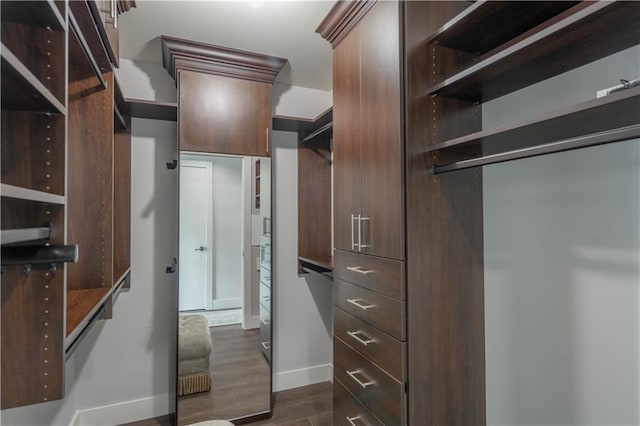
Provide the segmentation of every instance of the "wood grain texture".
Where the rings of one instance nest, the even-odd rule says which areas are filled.
[[[401,300],[405,299],[405,270],[404,262],[400,261],[338,250],[334,252],[334,276],[340,279],[396,299]],[[353,268],[357,268],[360,272],[353,271]]]
[[[105,49],[101,35],[95,20],[90,9],[92,4],[86,0],[69,1],[69,12],[75,19],[81,32],[85,39],[95,59],[98,66],[104,74],[112,69],[110,59]]]
[[[55,97],[60,103],[65,104],[65,31],[49,31],[42,27],[12,22],[3,21],[1,27],[1,37],[3,45],[7,47]]]
[[[357,421],[357,425],[374,426],[381,426],[384,424],[372,414],[338,379],[334,378],[333,395],[334,409],[333,426],[352,426],[352,421]]]
[[[401,86],[400,69],[401,64],[399,19],[399,2],[378,2],[358,24],[361,37],[360,50],[361,63],[360,136],[360,146],[362,183],[362,215],[370,219],[362,222],[362,243],[370,246],[361,250],[365,253],[400,260],[404,259],[404,240],[403,159],[400,90]]]
[[[131,119],[128,115],[124,117],[128,127],[124,129],[115,124],[113,159],[114,167],[113,180],[113,279],[113,285],[126,271],[131,265],[131,182]]]
[[[325,259],[330,258],[332,253],[331,222],[332,192],[331,188],[332,180],[332,163],[329,142],[329,135],[316,137],[312,142],[305,144],[299,144],[298,149],[298,256],[308,259]]]
[[[352,235],[354,224],[351,216],[360,214],[361,208],[361,168],[360,137],[361,127],[360,104],[360,42],[359,27],[356,27],[335,49],[333,53],[333,123],[334,187],[334,248],[350,251],[354,251]]]
[[[396,380],[360,355],[339,339],[334,337],[333,343],[334,355],[334,376],[361,402],[377,417],[386,425],[401,425],[406,423],[404,384]],[[374,383],[364,388],[347,372],[351,372],[359,381],[366,383],[370,381]]]
[[[355,350],[401,382],[406,381],[406,343],[400,341],[373,327],[356,317],[338,308],[334,308],[334,335],[351,346]],[[374,340],[366,345],[357,339],[366,341]],[[355,336],[349,333],[358,332]]]
[[[486,424],[485,403],[482,206],[482,170],[474,170],[437,178],[428,172],[435,158],[424,154],[425,147],[440,140],[440,131],[437,127],[442,111],[434,107],[432,98],[423,96],[429,81],[424,76],[448,72],[447,65],[455,66],[455,58],[437,64],[423,40],[467,6],[458,2],[407,2],[405,13],[406,152],[405,156],[407,217],[407,292],[408,326],[409,424],[458,425],[482,425]],[[458,136],[480,128],[480,110],[469,121],[458,120],[460,127],[451,126],[447,133],[458,132]],[[460,104],[457,108],[449,107],[446,114],[469,114],[470,105]]]
[[[67,298],[66,325],[66,334],[67,336],[71,335],[82,322],[96,307],[99,303],[103,302],[105,295],[109,292],[109,288],[105,287],[98,288],[93,288],[67,291]]]
[[[7,266],[2,275],[0,319],[0,331],[2,350],[0,354],[2,390],[1,399],[1,409],[61,399],[64,395],[64,266],[59,264],[55,271],[51,271],[51,265],[32,265],[30,273],[25,273],[23,266]],[[39,226],[52,222],[54,230],[50,244],[64,244],[64,206],[2,197],[0,220],[3,229],[12,229]]]
[[[259,329],[243,330],[240,325],[210,327],[213,345],[210,361],[212,380],[212,386],[211,391],[178,397],[178,425],[186,425],[201,421],[213,419],[235,419],[270,410],[270,390],[271,384],[270,369],[259,348],[260,342]]]
[[[67,287],[69,291],[100,287],[111,287],[113,280],[113,145],[114,122],[113,101],[113,72],[107,73],[105,77],[109,84],[106,90],[101,90],[96,77],[76,80],[75,67],[71,67],[69,71],[68,157],[68,192],[67,196],[68,216],[68,244],[79,244],[79,262],[68,266]]]
[[[1,155],[1,179],[2,183],[60,195],[64,195],[65,151],[65,116],[39,114],[2,109]]]
[[[405,304],[402,302],[334,278],[333,293],[333,298],[335,306],[359,318],[399,340],[406,340],[405,321]],[[348,301],[352,300],[361,305],[365,306],[374,305],[367,309],[363,309]]]
[[[270,156],[269,142],[271,126],[271,84],[218,76],[189,71],[181,71],[179,77],[179,150],[186,151],[261,156]]]

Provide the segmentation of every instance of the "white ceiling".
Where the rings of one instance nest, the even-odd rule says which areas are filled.
[[[314,31],[333,5],[334,1],[314,1],[308,0],[286,1],[187,1],[183,0],[161,1],[136,0],[137,7],[120,16],[119,24],[120,36],[120,56],[127,59],[158,63],[162,62],[160,35],[166,35],[233,48],[287,58],[289,62],[277,77],[276,82],[323,90],[332,90],[332,65],[331,46]]]

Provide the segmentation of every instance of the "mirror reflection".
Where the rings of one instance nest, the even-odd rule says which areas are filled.
[[[178,408],[178,425],[184,425],[212,419],[233,420],[270,411],[271,386],[271,159],[260,157],[199,154],[183,152],[180,156],[179,262]]]

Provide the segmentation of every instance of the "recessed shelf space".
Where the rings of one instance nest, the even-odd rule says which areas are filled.
[[[426,94],[450,97],[473,102],[485,102],[562,73],[574,68],[615,53],[638,44],[640,37],[640,5],[636,2],[615,1],[617,2],[583,2],[577,5],[522,35],[480,57],[477,63],[427,89]]]
[[[0,43],[0,48],[2,75],[2,109],[21,110],[38,112],[60,114],[64,115],[66,111],[65,107],[17,57],[2,43]]]
[[[104,43],[101,37],[97,26],[89,7],[88,2],[84,1],[69,1],[69,23],[70,28],[74,28],[77,33],[83,38],[83,43],[87,48],[94,60],[95,64],[100,71],[104,73],[112,69],[111,63],[105,49]],[[69,62],[73,63],[71,57]]]
[[[473,54],[480,55],[493,49],[579,3],[578,1],[521,1],[515,2],[482,0],[475,2],[440,28],[431,36],[424,40],[428,43],[440,45]]]
[[[111,287],[99,287],[95,288],[72,290],[67,292],[66,332],[67,341],[73,341],[80,331],[79,326],[91,318],[92,314],[96,312],[111,293]]]
[[[172,121],[177,121],[177,103],[132,99],[126,99],[126,102],[131,112],[131,116],[135,118],[141,118],[161,120]]]
[[[592,138],[591,145],[600,144],[618,141],[623,136],[627,138],[632,137],[640,124],[640,87],[637,87],[580,103],[569,107],[546,113],[533,118],[473,133],[427,147],[426,152],[437,152],[460,161],[480,156],[493,155],[569,139],[598,134],[598,138]]]
[[[1,3],[1,13],[3,21],[17,22],[40,27],[63,31],[66,29],[65,21],[63,16],[58,8],[52,0],[31,1],[9,1],[3,0]]]

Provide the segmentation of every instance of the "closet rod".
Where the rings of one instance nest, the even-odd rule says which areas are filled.
[[[116,117],[121,125],[123,129],[127,129],[127,124],[120,110],[117,105],[117,104],[114,103],[114,113]]]
[[[571,150],[631,139],[640,138],[640,124],[630,126],[559,141],[532,147],[519,149],[502,153],[494,154],[467,160],[463,160],[449,164],[433,166],[433,173],[438,174],[456,171],[493,164],[515,160]]]
[[[333,124],[331,121],[308,135],[302,139],[302,143],[307,142],[312,139],[321,134],[332,128]]]
[[[10,246],[2,247],[1,254],[1,266],[20,265],[50,264],[71,262],[76,263],[78,260],[78,245],[61,245],[59,246]]]
[[[30,241],[50,239],[52,231],[52,225],[47,227],[13,229],[4,229],[0,231],[0,241],[2,245],[26,242]]]
[[[107,83],[103,76],[101,71],[92,53],[84,36],[80,30],[76,20],[72,12],[69,10],[69,23],[72,29],[80,44],[82,49],[90,64],[103,89],[107,89]]]

